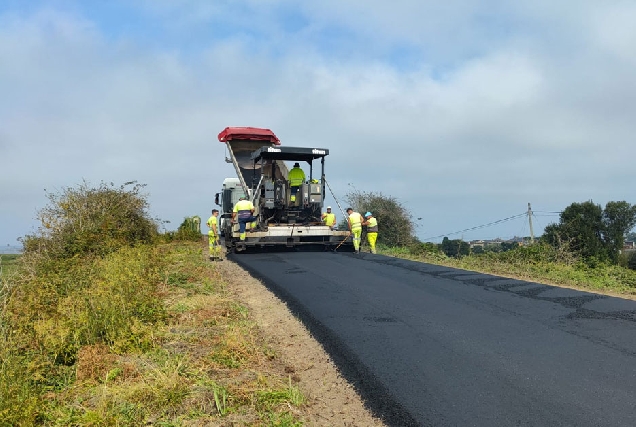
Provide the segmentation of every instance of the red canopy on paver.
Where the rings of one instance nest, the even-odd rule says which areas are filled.
[[[280,141],[273,132],[269,129],[249,127],[226,127],[218,136],[219,141],[225,143],[225,142],[237,139],[244,140],[253,140],[268,141],[276,145],[281,145]]]

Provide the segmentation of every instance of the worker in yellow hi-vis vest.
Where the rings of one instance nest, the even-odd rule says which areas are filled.
[[[240,241],[245,241],[246,235],[246,224],[257,220],[257,217],[253,216],[255,209],[253,203],[249,201],[245,195],[242,195],[237,203],[235,204],[232,215],[232,222],[238,221],[240,237]]]
[[[352,208],[348,207],[346,211],[348,215],[348,222],[349,228],[353,236],[353,241],[355,252],[359,254],[360,252],[360,247],[362,228],[363,217],[360,213],[356,212]]]
[[[321,218],[327,226],[328,226],[333,230],[336,224],[336,217],[334,213],[332,213],[331,209],[332,209],[329,205],[326,212],[322,214]]]
[[[295,204],[296,199],[296,195],[300,187],[304,182],[306,178],[304,171],[300,167],[299,163],[295,163],[292,169],[288,173],[288,178],[290,185],[290,193],[291,191],[290,201]]]
[[[209,257],[211,261],[222,261],[221,253],[220,240],[218,228],[218,220],[219,210],[213,209],[210,217],[207,221],[207,225],[209,229],[208,233],[209,251]]]
[[[362,224],[363,226],[367,226],[367,239],[370,246],[371,253],[376,254],[376,244],[378,233],[378,224],[377,219],[373,216],[371,212],[365,212],[365,219]]]

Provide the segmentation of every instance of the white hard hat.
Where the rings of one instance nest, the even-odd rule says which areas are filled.
[[[331,206],[327,206],[326,210],[327,209],[332,209]]]

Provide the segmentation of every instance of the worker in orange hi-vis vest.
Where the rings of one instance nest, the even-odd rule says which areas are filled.
[[[361,214],[355,211],[349,207],[346,211],[348,215],[348,222],[349,228],[353,236],[353,241],[355,252],[359,254],[360,252],[360,248],[363,218]]]
[[[377,219],[373,216],[371,212],[365,212],[365,219],[362,224],[363,226],[367,226],[367,239],[370,246],[371,253],[376,254],[376,244],[378,233],[378,226]]]

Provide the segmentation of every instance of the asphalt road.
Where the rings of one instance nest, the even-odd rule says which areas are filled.
[[[234,259],[283,299],[328,351],[346,378],[358,388],[372,410],[392,426],[430,425],[443,426],[636,426],[636,301],[627,300],[370,254],[316,252],[233,254]]]

